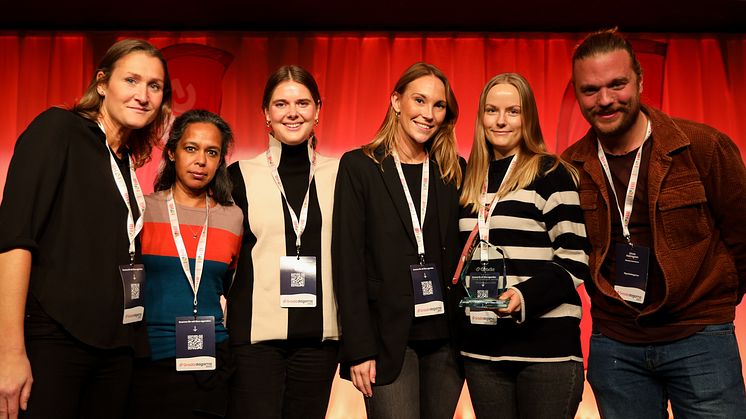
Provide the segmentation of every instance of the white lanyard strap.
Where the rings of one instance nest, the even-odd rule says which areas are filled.
[[[133,214],[130,202],[130,198],[125,181],[117,162],[109,149],[107,143],[107,149],[110,159],[111,170],[117,187],[128,210],[127,223],[127,230],[129,242],[129,248],[130,262],[134,264],[135,246],[135,238],[143,228],[143,217],[146,206],[144,197],[134,169],[134,160],[129,155],[129,165],[130,177],[135,198],[139,211],[139,217],[135,222],[133,219]],[[106,134],[102,123],[99,120],[98,124],[101,130]]]
[[[393,149],[391,153],[403,188],[409,209],[420,261],[423,264],[425,251],[424,242],[424,238],[421,226],[424,225],[428,200],[429,186],[429,154],[427,154],[422,167],[420,198],[420,217],[418,220],[415,206],[405,177],[402,168],[400,160],[396,151]]]
[[[516,153],[512,158],[512,159],[489,206],[487,204],[487,198],[489,178],[489,166],[485,176],[481,193],[480,208],[477,213],[480,239],[484,242],[489,242],[489,229],[488,220],[499,201],[497,193],[511,173],[514,168],[519,157]],[[486,251],[486,247],[483,243],[480,247],[480,258],[483,262],[488,260],[488,255]]]
[[[315,173],[316,157],[316,153],[310,145],[312,140],[309,138],[310,157],[309,155],[310,167],[308,185],[302,205],[300,215],[301,216],[297,216],[287,199],[285,191],[279,174],[278,169],[271,152],[271,147],[267,149],[266,153],[267,163],[271,170],[272,176],[285,202],[291,217],[296,238],[296,248],[297,256],[300,256],[301,238],[306,226],[308,216],[309,198],[312,181]]]
[[[631,235],[629,231],[629,223],[631,216],[641,161],[644,144],[651,135],[651,124],[649,118],[647,124],[646,133],[642,143],[639,147],[634,160],[626,193],[624,204],[624,213],[620,207],[609,165],[600,140],[597,139],[598,147],[598,158],[611,187],[616,207],[619,213],[623,231],[623,236],[628,243],[631,243]]]
[[[196,251],[195,260],[195,272],[193,277],[190,270],[188,256],[180,229],[177,211],[173,196],[173,191],[169,189],[167,197],[167,206],[172,235],[184,273],[193,291],[194,297],[194,315],[197,316],[197,297],[203,270],[208,230],[210,205],[208,197],[205,195],[205,200],[206,214]]]

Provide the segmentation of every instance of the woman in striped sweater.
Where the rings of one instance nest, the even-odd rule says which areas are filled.
[[[463,316],[461,353],[464,357],[466,377],[477,418],[573,418],[582,395],[584,377],[580,339],[581,301],[576,289],[588,275],[587,258],[588,244],[576,187],[577,175],[574,169],[547,151],[542,137],[535,100],[528,82],[516,73],[505,73],[491,78],[481,93],[473,143],[460,200],[462,208],[458,225],[464,243],[473,229],[477,229],[476,239],[483,239],[504,253],[508,289],[495,297],[508,301],[507,307],[489,311],[482,311],[466,308]],[[473,295],[478,284],[474,281],[470,289]],[[480,247],[476,247],[475,256],[479,258]],[[486,288],[494,293],[495,285]]]
[[[242,237],[243,213],[231,200],[231,187],[226,168],[226,157],[233,140],[232,130],[220,116],[205,110],[189,110],[175,119],[163,151],[163,160],[154,187],[154,193],[144,197],[147,205],[141,237],[142,255],[146,273],[145,298],[145,316],[151,353],[150,358],[136,360],[126,418],[149,419],[223,417],[227,411],[228,397],[228,379],[233,369],[221,301],[231,283]]]

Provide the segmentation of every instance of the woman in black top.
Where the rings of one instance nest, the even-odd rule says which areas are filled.
[[[11,418],[19,408],[32,418],[117,418],[123,413],[134,353],[147,350],[140,290],[139,246],[135,237],[142,224],[143,198],[133,170],[148,161],[152,145],[159,139],[170,115],[171,89],[165,60],[151,44],[137,40],[123,40],[113,45],[104,56],[81,100],[70,110],[52,108],[39,115],[19,138],[10,164],[0,214],[0,326],[4,337],[0,342],[0,412],[7,410]]]
[[[453,344],[456,325],[453,315],[458,296],[448,287],[458,258],[458,186],[461,180],[463,159],[458,158],[454,130],[459,109],[446,77],[433,65],[416,62],[401,76],[390,97],[390,105],[382,126],[370,144],[345,154],[341,160],[335,195],[333,242],[334,273],[340,307],[342,330],[340,374],[351,381],[366,398],[368,418],[452,418],[462,388],[463,380]]]
[[[336,368],[339,331],[331,271],[331,227],[333,191],[339,161],[317,154],[314,130],[319,118],[321,97],[313,76],[302,67],[282,66],[270,76],[265,86],[262,107],[269,132],[268,148],[254,158],[237,162],[229,166],[235,203],[244,211],[244,235],[235,277],[228,295],[228,320],[229,335],[237,365],[232,385],[229,416],[237,418],[324,418]]]

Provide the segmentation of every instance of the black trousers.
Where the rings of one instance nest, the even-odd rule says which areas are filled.
[[[316,342],[274,341],[254,344],[245,343],[231,346],[237,368],[232,380],[228,417],[234,419],[254,418],[271,419],[321,419],[325,417],[332,384],[337,365],[338,341]]]
[[[215,371],[176,371],[175,357],[154,361],[148,359],[136,359],[126,417],[130,419],[177,419],[200,418],[221,418],[225,416],[228,400],[228,381],[234,368],[230,353],[230,346],[227,341],[217,345],[216,351],[217,365]]]
[[[27,315],[25,325],[26,349],[34,379],[27,411],[21,413],[20,418],[39,419],[92,419],[107,418],[116,419],[122,417],[128,393],[134,358],[132,350],[128,348],[112,349],[97,349],[84,344],[71,336],[49,318]]]

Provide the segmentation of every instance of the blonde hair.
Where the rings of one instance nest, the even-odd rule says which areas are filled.
[[[471,151],[467,165],[459,204],[468,207],[472,212],[482,208],[481,195],[483,182],[493,156],[493,151],[491,145],[486,138],[485,129],[482,123],[487,95],[492,88],[499,84],[507,84],[516,88],[520,97],[521,115],[521,141],[516,163],[514,168],[497,192],[496,198],[504,197],[507,193],[526,187],[539,176],[550,172],[562,164],[571,175],[577,185],[578,179],[577,171],[571,166],[552,153],[547,152],[540,126],[535,98],[528,81],[522,76],[516,73],[502,73],[492,78],[484,87],[480,95],[478,111],[475,123],[474,136]],[[542,173],[542,160],[544,156],[553,157],[553,164]]]
[[[409,67],[402,75],[396,83],[392,93],[403,95],[408,85],[415,80],[430,75],[435,76],[444,84],[446,100],[446,116],[438,131],[426,142],[425,146],[438,165],[441,173],[441,178],[447,183],[453,181],[459,186],[461,182],[462,176],[456,144],[455,127],[459,111],[455,96],[446,77],[438,68],[433,65],[422,62],[418,62]],[[383,121],[373,140],[362,148],[366,155],[380,165],[384,159],[390,155],[397,139],[397,129],[399,122],[393,107],[390,105]]]

